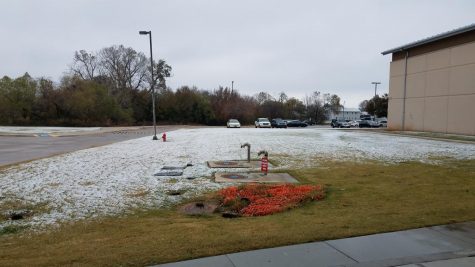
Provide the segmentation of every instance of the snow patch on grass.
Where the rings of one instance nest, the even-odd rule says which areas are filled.
[[[316,159],[349,160],[377,160],[385,162],[397,162],[413,160],[432,162],[438,157],[446,157],[460,159],[475,159],[475,145],[418,139],[409,137],[399,137],[356,131],[347,131],[324,129],[262,129],[244,128],[238,129],[204,128],[173,131],[168,133],[168,142],[152,141],[150,137],[146,137],[79,151],[26,163],[0,171],[0,204],[10,198],[1,198],[1,196],[11,196],[33,205],[40,203],[49,203],[48,212],[34,214],[29,220],[0,222],[0,227],[13,224],[40,227],[51,225],[61,222],[118,214],[134,208],[151,207],[162,207],[200,193],[221,188],[226,185],[214,183],[210,178],[215,171],[232,171],[232,169],[209,169],[205,161],[216,160],[246,159],[246,149],[241,149],[240,145],[248,141],[251,145],[251,154],[255,159],[259,150],[267,150],[271,159],[275,157],[280,162],[279,169],[293,169],[318,165]],[[184,166],[190,162],[195,165],[185,169],[183,177],[158,177],[152,176],[164,166]],[[180,196],[170,196],[165,193],[171,190],[178,190],[186,192]]]

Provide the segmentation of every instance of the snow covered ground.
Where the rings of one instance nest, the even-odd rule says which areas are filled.
[[[240,145],[248,141],[251,145],[251,156],[257,158],[257,151],[264,149],[268,151],[270,159],[276,158],[281,164],[279,168],[297,168],[307,166],[318,166],[319,159],[352,160],[380,160],[388,163],[415,160],[437,163],[437,158],[475,159],[475,145],[386,135],[367,132],[311,128],[303,129],[260,129],[248,128],[236,129],[212,128],[179,130],[167,133],[169,142],[153,141],[148,137],[130,140],[105,146],[78,151],[19,165],[0,171],[0,206],[8,201],[15,201],[33,205],[47,204],[48,212],[37,213],[27,220],[11,221],[0,221],[0,227],[13,223],[30,225],[34,228],[51,225],[61,222],[122,213],[133,208],[150,207],[162,207],[178,201],[185,197],[220,188],[225,185],[214,183],[209,177],[216,171],[231,171],[207,168],[207,160],[246,159],[246,149],[241,149]],[[194,166],[186,168],[182,177],[158,177],[152,176],[164,166],[183,166],[191,162]],[[165,193],[171,190],[185,190],[184,196],[170,196]]]

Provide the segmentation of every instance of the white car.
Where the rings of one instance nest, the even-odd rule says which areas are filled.
[[[235,119],[229,119],[227,123],[227,128],[240,128],[241,126],[239,121]]]
[[[351,128],[352,127],[359,127],[359,122],[354,120],[349,122]]]
[[[258,118],[255,122],[255,127],[258,128],[271,128],[271,124],[269,120],[267,119],[269,118]]]

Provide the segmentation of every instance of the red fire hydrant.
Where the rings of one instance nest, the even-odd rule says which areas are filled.
[[[264,172],[265,175],[267,175],[268,171],[268,159],[267,155],[264,155],[261,159],[261,171]]]
[[[163,142],[166,142],[166,137],[167,139],[166,133],[163,133],[162,138]]]

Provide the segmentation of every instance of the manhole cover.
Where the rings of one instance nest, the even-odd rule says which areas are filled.
[[[7,219],[12,220],[20,220],[32,215],[32,211],[30,210],[12,210],[4,213],[4,217]]]
[[[238,164],[238,162],[226,161],[220,161],[216,162],[216,165],[229,166],[237,166]]]
[[[238,174],[226,174],[222,175],[222,177],[230,179],[244,179],[248,178],[247,176]]]

